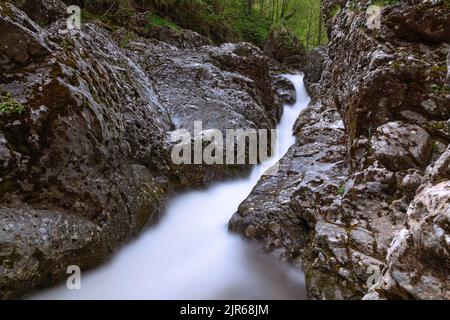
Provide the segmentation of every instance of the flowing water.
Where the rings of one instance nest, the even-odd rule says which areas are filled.
[[[292,133],[293,126],[299,114],[309,104],[309,98],[304,88],[302,75],[285,76],[293,82],[297,91],[297,103],[292,106],[285,106],[283,116],[279,126],[279,147],[273,158],[255,167],[249,177],[237,180],[218,183],[205,190],[187,193],[179,196],[171,202],[161,222],[141,235],[138,239],[126,246],[105,266],[82,275],[81,290],[68,290],[65,284],[38,294],[31,298],[40,299],[300,299],[305,298],[304,276],[301,272],[279,262],[273,257],[255,252],[255,247],[238,236],[228,232],[227,223],[240,204],[249,194],[264,172],[279,160],[296,141]]]

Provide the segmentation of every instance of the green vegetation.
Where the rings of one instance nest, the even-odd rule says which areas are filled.
[[[445,122],[432,122],[431,124],[431,128],[433,128],[435,130],[444,130],[446,126]]]
[[[396,4],[399,3],[399,0],[373,0],[372,3],[373,5],[377,5],[378,6],[383,7]]]
[[[343,197],[345,194],[346,188],[346,184],[344,183],[342,184],[338,187],[338,191],[337,191],[339,196]]]
[[[0,113],[7,114],[5,115],[14,114],[20,114],[24,112],[25,110],[25,106],[24,106],[16,100],[12,98],[11,99],[10,93],[5,93],[7,94],[0,95]]]
[[[178,25],[155,14],[150,14],[146,17],[149,23],[150,24],[146,26],[146,28],[150,28],[152,26],[163,26],[168,27],[174,30],[180,30],[180,28]]]
[[[433,152],[439,153],[440,151],[438,144],[436,140],[433,140],[432,143],[432,148]]]
[[[446,75],[447,71],[447,66],[443,65],[445,66],[434,65],[433,67],[432,65],[432,71],[438,73],[445,73]]]
[[[430,86],[432,87],[431,88],[433,92],[433,93],[438,94],[449,94],[450,92],[450,88],[447,88],[449,87],[443,85],[434,84]]]
[[[233,41],[246,41],[261,45],[265,42],[272,29],[284,27],[297,36],[304,45],[308,49],[327,42],[325,27],[321,17],[321,0],[315,0],[78,0],[78,4],[82,7],[83,17],[90,19],[96,17],[114,24],[130,25],[143,16],[147,19],[146,29],[155,26],[165,26],[177,30],[181,27],[193,30],[206,36],[217,43]]]
[[[332,8],[331,12],[331,16],[333,17],[335,17],[341,12],[341,8],[340,5],[336,5]]]
[[[128,44],[133,38],[134,35],[131,33],[127,31],[125,31],[123,35],[120,37],[119,41],[119,45],[121,48],[125,48]]]

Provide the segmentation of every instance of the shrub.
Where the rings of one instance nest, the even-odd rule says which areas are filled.
[[[7,114],[7,115],[12,114],[20,114],[24,112],[25,110],[25,106],[24,106],[16,100],[12,98],[11,99],[10,93],[6,93],[6,94],[0,96],[0,113]]]

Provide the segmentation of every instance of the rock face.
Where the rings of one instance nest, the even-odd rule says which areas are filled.
[[[307,53],[305,60],[305,64],[303,68],[305,76],[304,80],[310,94],[314,96],[319,93],[315,91],[321,89],[316,87],[320,82],[321,78],[324,73],[324,70],[328,61],[328,46],[320,46],[313,49]]]
[[[248,167],[198,166],[204,169],[174,165],[170,156],[173,145],[168,133],[177,129],[192,130],[193,121],[203,121],[203,129],[254,128],[273,128],[280,116],[272,89],[267,60],[258,49],[248,44],[226,44],[218,48],[207,43],[189,45],[190,39],[198,40],[202,37],[187,31],[151,39],[134,35],[125,37],[119,32],[112,34],[96,23],[83,24],[80,31],[67,33],[65,19],[53,20],[65,15],[65,4],[53,1],[42,1],[42,12],[48,12],[46,27],[41,27],[30,19],[36,13],[30,0],[20,6],[26,13],[7,3],[0,3],[0,86],[1,102],[21,107],[0,115],[0,298],[17,297],[41,286],[46,286],[64,277],[68,265],[77,265],[84,269],[97,265],[119,246],[160,216],[167,196],[177,191],[243,172]]]
[[[272,30],[267,39],[264,45],[264,52],[275,59],[279,62],[284,64],[292,68],[296,69],[300,69],[304,65],[305,59],[305,49],[302,44],[296,36],[283,27]]]
[[[387,269],[382,277],[365,297],[367,299],[392,298],[435,299],[450,299],[450,230],[449,226],[450,204],[450,148],[448,148],[434,164],[428,167],[422,184],[408,209],[405,226],[394,239],[388,253],[386,260]]]
[[[446,63],[450,7],[446,1],[422,1],[408,0],[381,8],[380,29],[368,28],[367,1],[330,1],[323,2],[329,36],[328,57],[318,59],[307,68],[306,83],[313,97],[311,105],[298,119],[295,131],[297,142],[280,162],[282,170],[278,176],[263,178],[244,202],[230,222],[230,229],[262,243],[267,250],[278,252],[282,258],[302,267],[305,272],[309,296],[314,299],[394,299],[398,298],[449,299],[449,257],[448,200],[450,196],[449,145],[450,92],[445,85],[447,71]],[[318,77],[314,70],[324,70]]]
[[[399,171],[414,168],[423,169],[429,162],[432,151],[432,143],[430,135],[423,129],[419,126],[400,122],[389,122],[377,128],[375,133],[371,140],[371,144],[374,157],[378,160],[387,168],[392,171]]]

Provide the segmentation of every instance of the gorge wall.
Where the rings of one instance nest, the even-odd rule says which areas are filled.
[[[230,229],[242,233],[248,238],[262,242],[265,248],[304,268],[310,297],[316,299],[450,299],[450,293],[450,122],[450,89],[446,80],[450,33],[450,7],[447,1],[429,1],[408,0],[381,7],[380,28],[371,28],[368,24],[369,1],[323,1],[330,42],[327,48],[315,49],[306,59],[306,82],[313,97],[312,105],[298,119],[295,131],[298,141],[281,161],[281,174],[275,177],[264,177],[230,221]]]

